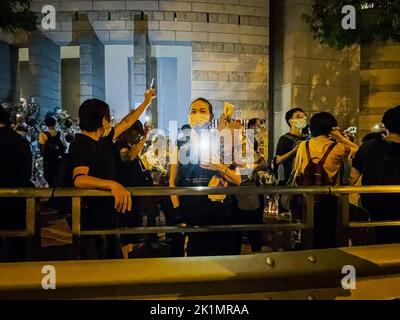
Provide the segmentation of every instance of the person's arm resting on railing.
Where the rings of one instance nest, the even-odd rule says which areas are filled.
[[[115,204],[114,208],[119,212],[125,213],[127,211],[131,211],[132,205],[132,200],[130,192],[124,188],[121,184],[111,180],[106,180],[94,177],[89,175],[89,167],[82,166],[78,167],[75,167],[73,171],[73,179],[75,187],[108,190],[113,194],[115,200]]]

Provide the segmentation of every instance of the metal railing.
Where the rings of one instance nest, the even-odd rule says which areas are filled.
[[[202,187],[180,188],[156,187],[134,188],[127,188],[133,196],[169,196],[173,195],[184,196],[227,195],[271,195],[276,194],[305,195],[303,223],[273,223],[259,224],[204,226],[177,227],[147,227],[121,228],[97,230],[81,230],[81,197],[99,197],[112,196],[110,191],[72,188],[58,189],[38,189],[30,188],[8,189],[0,189],[0,198],[26,198],[26,229],[15,231],[0,230],[0,238],[15,237],[27,237],[28,251],[36,232],[36,201],[40,198],[50,198],[71,197],[72,205],[72,229],[73,241],[79,240],[80,236],[99,235],[153,234],[158,233],[184,233],[230,231],[243,231],[273,229],[302,229],[305,246],[306,250],[312,247],[312,233],[314,217],[314,199],[316,195],[334,195],[338,197],[337,231],[338,229],[337,240],[338,244],[347,246],[347,235],[350,228],[400,226],[400,221],[358,222],[350,222],[349,213],[349,195],[353,193],[365,194],[372,193],[382,193],[387,194],[400,193],[400,186],[385,186],[305,187],[290,188],[286,187],[265,186],[261,187],[240,187],[218,188]]]

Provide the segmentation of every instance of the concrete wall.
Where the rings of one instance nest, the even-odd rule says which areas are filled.
[[[389,42],[383,43],[378,41],[373,44],[368,46],[361,47],[361,74],[360,119],[361,136],[369,132],[374,123],[380,122],[384,112],[389,108],[400,104],[400,45]]]
[[[132,45],[107,45],[105,48],[105,65],[106,101],[110,104],[111,111],[115,118],[121,119],[130,111],[129,96],[129,76],[128,59],[133,56],[133,49]]]
[[[175,71],[168,68],[173,68],[172,64],[164,63],[158,63],[156,81],[157,79],[158,99],[157,97],[159,119],[158,123],[162,129],[168,129],[168,121],[177,121],[179,127],[188,123],[188,110],[192,97],[192,50],[190,46],[161,45],[163,46],[153,46],[153,50],[152,54],[157,60],[157,62],[166,58],[173,58],[176,62],[176,67]],[[172,91],[172,95],[177,95],[177,97],[171,100],[177,102],[173,104],[169,101],[163,101],[163,96],[160,96],[160,90],[166,92],[170,90]],[[166,74],[171,72],[175,72],[175,76],[172,76],[170,83]]]
[[[33,9],[39,12],[44,4],[53,4],[57,11],[57,30],[44,33],[56,43],[65,45],[78,44],[83,33],[91,32],[105,45],[118,44],[133,45],[135,26],[134,18],[140,16],[142,11],[145,17],[150,41],[153,45],[182,43],[192,45],[192,98],[203,96],[213,101],[218,115],[225,100],[231,101],[244,110],[243,117],[248,118],[255,116],[267,118],[269,49],[269,1],[263,0],[138,1],[134,0],[92,1],[55,1],[33,0]],[[342,128],[359,123],[362,133],[367,131],[372,124],[380,119],[384,109],[398,103],[399,47],[391,44],[376,44],[342,51],[329,48],[315,41],[301,16],[311,10],[310,0],[283,0],[275,2],[282,4],[282,11],[274,13],[280,25],[274,28],[274,34],[279,41],[275,45],[275,124],[275,139],[288,129],[283,119],[285,112],[293,106],[303,107],[310,115],[319,111],[330,111],[336,115]]]
[[[302,107],[310,116],[315,112],[325,111],[333,113],[338,120],[340,126],[344,129],[350,125],[356,125],[358,121],[359,97],[359,88],[360,82],[359,78],[360,54],[359,47],[343,50],[336,50],[320,44],[312,35],[301,15],[310,12],[311,8],[310,1],[306,0],[286,0],[281,2],[281,13],[279,21],[280,25],[275,26],[281,33],[277,40],[275,66],[275,98],[274,102],[275,116],[275,141],[289,129],[284,119],[286,111],[293,107]]]
[[[80,88],[81,102],[86,101],[84,100],[95,98],[105,100],[105,51],[104,46],[93,32],[87,31],[89,32],[80,34],[79,38],[80,50]]]
[[[29,36],[29,91],[30,95],[35,97],[35,102],[41,106],[41,115],[42,117],[48,112],[61,105],[61,74],[60,51],[60,47],[44,36],[39,34],[33,34]]]
[[[80,35],[92,29],[102,44],[131,44],[133,39],[134,17],[140,15],[142,10],[148,21],[149,40],[153,44],[174,43],[178,42],[191,43],[193,48],[192,75],[192,99],[201,96],[209,99],[214,103],[217,114],[222,111],[223,103],[228,100],[236,104],[238,108],[244,110],[243,117],[248,118],[255,116],[266,117],[268,100],[268,46],[269,32],[268,27],[269,9],[267,0],[211,0],[207,2],[203,0],[189,1],[138,1],[134,0],[108,1],[34,1],[32,6],[38,13],[44,4],[53,4],[57,11],[57,30],[44,33],[58,44],[66,45],[79,43]],[[90,25],[80,19],[83,15],[88,17]],[[81,92],[85,92],[86,87],[81,87]],[[74,12],[78,12],[78,21]]]
[[[157,96],[159,101],[158,102],[158,108],[157,112],[158,120],[158,128],[165,129],[169,129],[169,121],[177,121],[179,116],[178,103],[178,80],[178,64],[176,58],[162,58],[157,58],[157,69],[159,73],[157,86],[158,90]],[[184,112],[180,112],[181,116]],[[181,87],[179,91],[181,93]]]
[[[1,59],[0,60],[0,102],[9,102],[11,98],[11,90],[12,86],[11,79],[11,56],[10,47],[8,43],[0,41],[0,55]]]
[[[61,91],[62,99],[62,108],[68,112],[71,116],[77,118],[78,116],[78,110],[80,103],[80,63],[79,58],[67,58],[61,60],[61,83],[62,93]]]

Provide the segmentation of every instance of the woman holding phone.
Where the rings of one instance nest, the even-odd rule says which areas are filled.
[[[211,134],[211,122],[214,116],[211,103],[203,97],[192,101],[189,112],[189,123],[191,127],[191,138],[176,151],[175,160],[178,160],[178,155],[188,155],[192,160],[184,163],[177,161],[172,164],[169,184],[172,188],[176,186],[183,187],[216,186],[241,185],[241,176],[236,172],[234,167],[230,164],[219,163],[211,160],[220,156],[213,153],[210,158],[204,157],[201,153],[207,151],[210,155],[210,150],[204,150],[207,145],[201,142],[204,135]],[[232,204],[232,198],[228,196],[214,196],[173,196],[172,200],[175,208],[181,211],[186,223],[190,226],[224,225],[235,224],[236,220],[233,215]],[[240,254],[241,242],[241,232],[207,232],[209,233],[195,233],[189,234],[187,252],[188,256],[234,255]],[[198,150],[199,154],[193,157],[194,150]]]

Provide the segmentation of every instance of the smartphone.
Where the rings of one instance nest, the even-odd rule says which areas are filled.
[[[348,131],[352,134],[357,134],[357,127],[353,127],[355,126],[351,127],[350,127],[345,130],[346,131]]]

